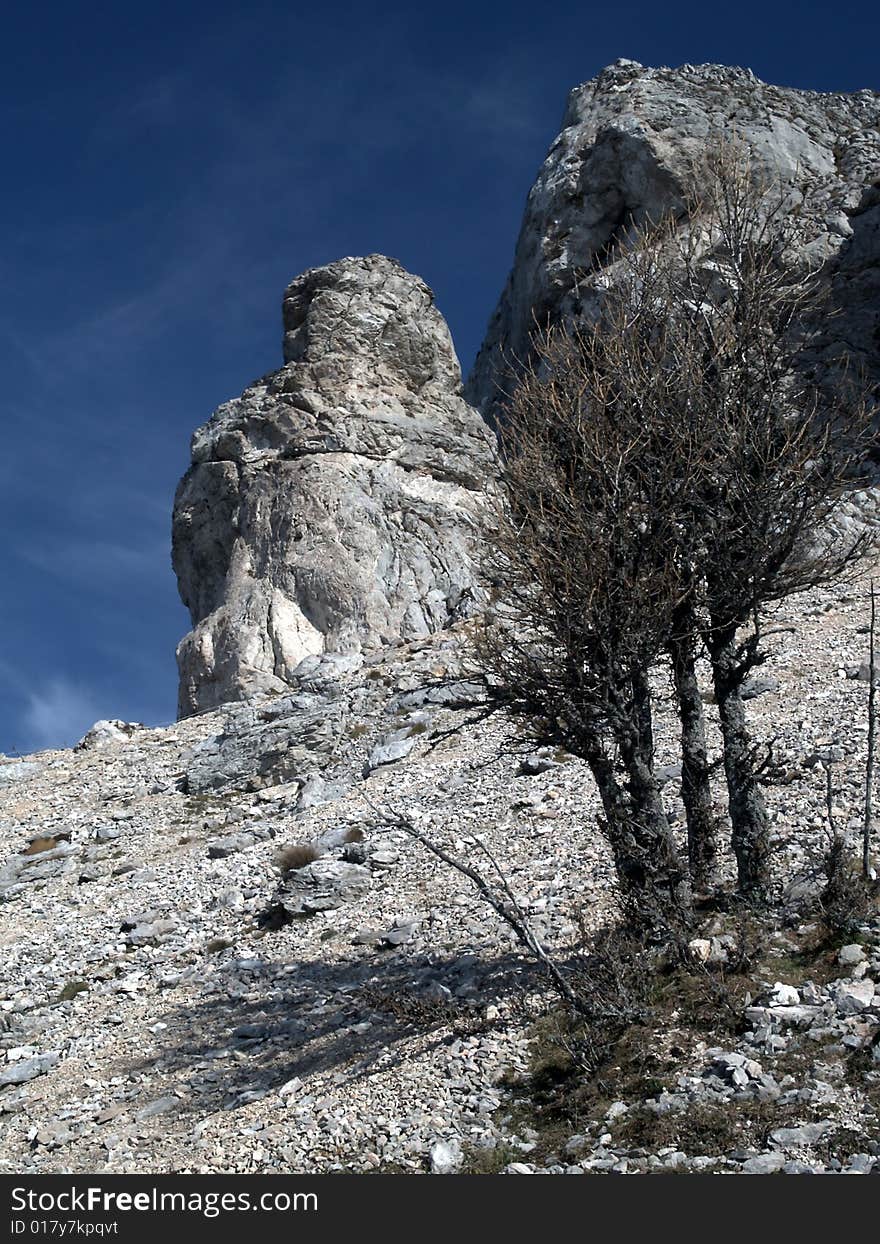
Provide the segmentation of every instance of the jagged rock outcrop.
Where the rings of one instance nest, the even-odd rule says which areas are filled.
[[[458,364],[447,329],[426,286],[391,259],[347,259],[306,273],[291,284],[284,299],[284,367],[220,408],[193,438],[193,465],[181,483],[175,503],[173,557],[181,592],[195,626],[179,647],[181,713],[289,686],[303,658],[335,653],[357,663],[361,651],[429,634],[472,609],[476,590],[473,558],[476,516],[492,473],[493,445],[485,426],[462,396]],[[821,373],[845,358],[880,383],[880,94],[821,94],[766,85],[747,70],[710,65],[652,69],[620,60],[571,93],[563,124],[529,196],[513,267],[464,395],[491,422],[497,417],[498,389],[509,360],[526,358],[536,322],[595,314],[602,286],[613,280],[617,248],[633,225],[682,207],[691,164],[715,133],[734,133],[750,147],[756,162],[789,181],[807,224],[802,260],[831,279],[838,314],[826,321],[807,361]]]
[[[426,636],[471,611],[477,592],[473,559],[475,532],[484,492],[492,477],[494,443],[482,420],[462,399],[460,369],[448,330],[427,286],[390,258],[350,258],[306,272],[290,285],[284,297],[284,366],[220,407],[192,439],[192,466],[180,483],[174,505],[173,560],[181,595],[195,626],[178,647],[181,714],[290,685],[299,662],[322,653],[355,654],[384,644]]]
[[[880,380],[880,94],[866,90],[850,94],[823,94],[770,86],[758,80],[749,70],[712,65],[652,69],[622,59],[571,92],[562,127],[529,195],[512,271],[467,386],[465,395],[491,419],[498,405],[498,382],[510,360],[527,357],[535,322],[589,314],[595,308],[596,286],[611,278],[616,246],[630,226],[680,208],[690,160],[700,153],[712,133],[736,134],[752,151],[754,160],[807,194],[804,206],[812,236],[802,257],[814,267],[824,265],[835,282],[835,302],[842,310],[821,341],[819,364],[846,354]]]

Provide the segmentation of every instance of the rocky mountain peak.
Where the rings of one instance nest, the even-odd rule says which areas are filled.
[[[818,93],[768,85],[747,69],[712,64],[649,68],[629,60],[619,60],[570,93],[560,133],[553,142],[528,197],[512,269],[466,389],[467,398],[491,418],[498,404],[498,384],[510,359],[526,357],[535,323],[558,318],[575,318],[589,310],[597,288],[615,262],[615,249],[631,227],[681,208],[691,165],[713,135],[737,136],[749,148],[754,162],[801,193],[812,230],[803,258],[839,284],[837,303],[846,310],[824,343],[829,354],[839,353],[842,341],[857,363],[880,375],[877,347],[880,233],[880,94],[866,90],[850,94]]]
[[[192,439],[192,465],[179,486],[174,506],[173,559],[182,599],[191,611],[194,629],[178,647],[181,713],[289,686],[300,661],[327,653],[352,655],[387,644],[423,637],[466,615],[479,593],[472,559],[476,518],[493,471],[494,443],[481,418],[462,400],[460,369],[446,325],[427,286],[391,258],[348,258],[304,273],[289,285],[284,298],[284,366],[220,407]]]
[[[347,258],[303,273],[288,286],[283,300],[284,364],[306,364],[321,371],[332,361],[337,365],[330,373],[331,383],[337,384],[340,370],[358,383],[402,381],[415,391],[432,384],[451,392],[461,385],[461,372],[448,327],[434,303],[432,290],[419,278],[405,270],[396,260],[376,254],[361,258]]]
[[[819,374],[844,360],[880,378],[880,94],[823,94],[767,85],[747,69],[705,64],[652,68],[620,59],[570,93],[562,124],[528,197],[513,266],[465,391],[449,331],[425,283],[382,254],[345,259],[306,272],[289,284],[284,297],[284,365],[220,407],[192,439],[192,464],[175,502],[173,559],[183,597],[195,627],[179,646],[181,712],[288,686],[300,660],[326,653],[351,655],[433,633],[469,610],[479,590],[473,563],[476,524],[493,470],[494,443],[483,421],[494,422],[510,359],[527,359],[535,323],[594,315],[631,228],[683,206],[694,163],[714,135],[735,135],[748,146],[756,163],[788,184],[806,227],[801,262],[828,277],[839,313],[822,325],[811,364]]]

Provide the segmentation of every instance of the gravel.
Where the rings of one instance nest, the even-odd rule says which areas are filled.
[[[596,827],[597,797],[584,765],[562,752],[526,765],[500,719],[468,726],[475,689],[462,680],[432,692],[425,684],[455,676],[459,637],[455,631],[392,652],[341,679],[325,722],[314,691],[297,704],[266,700],[156,728],[124,724],[101,734],[101,745],[0,762],[4,799],[0,827],[0,1109],[4,1115],[0,1170],[23,1172],[285,1172],[467,1169],[470,1154],[498,1147],[507,1173],[690,1169],[796,1173],[832,1168],[820,1150],[837,1127],[864,1131],[865,1103],[847,1080],[826,1071],[791,1080],[774,1063],[794,1047],[812,1050],[815,1065],[834,1067],[856,1050],[877,1063],[879,952],[871,929],[838,954],[837,980],[794,988],[771,978],[743,1012],[743,1036],[728,1046],[705,1050],[650,1099],[614,1101],[610,1120],[573,1131],[549,1162],[532,1157],[535,1141],[511,1132],[509,1081],[529,1067],[530,1035],[517,1000],[539,985],[510,935],[469,884],[397,829],[382,828],[377,808],[405,812],[451,849],[478,862],[477,835],[498,859],[544,944],[562,951],[575,938],[577,910],[594,929],[616,914],[612,861]],[[777,736],[768,785],[779,883],[802,884],[825,837],[825,764],[833,752],[835,817],[842,829],[858,833],[865,731],[865,685],[845,673],[864,656],[867,586],[810,593],[780,613],[801,629],[782,633],[766,671],[781,684],[749,705],[757,737]],[[731,1154],[619,1151],[602,1138],[635,1108],[677,1111],[740,1098],[786,1108],[768,1151]],[[671,769],[664,796],[683,824],[676,777],[675,724],[664,709],[656,720],[658,763]],[[274,862],[280,846],[320,842],[322,858],[282,877]],[[834,1159],[843,1173],[868,1173],[878,1162],[869,1134]],[[309,730],[294,762],[282,764],[277,746],[305,719]],[[731,947],[709,930],[706,954],[721,963]],[[408,743],[407,754],[380,763],[376,748]],[[57,847],[25,857],[29,842],[63,836]]]

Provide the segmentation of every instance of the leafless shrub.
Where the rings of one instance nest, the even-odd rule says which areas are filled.
[[[862,870],[860,857],[837,822],[834,810],[834,788],[833,765],[827,764],[825,771],[825,806],[827,823],[824,839],[809,852],[809,867],[801,875],[801,882],[809,887],[805,910],[819,917],[831,937],[851,935],[870,915],[875,887]]]
[[[835,935],[845,935],[853,933],[872,913],[872,884],[863,874],[859,857],[847,844],[844,838],[838,835],[833,838],[824,854],[823,865],[825,884],[819,899],[820,911],[830,932]]]
[[[426,828],[416,823],[415,819],[397,810],[373,808],[382,827],[402,830],[438,858],[471,881],[484,900],[513,931],[522,946],[547,975],[553,986],[566,1003],[575,1010],[579,1009],[580,1003],[563,970],[542,944],[518,902],[508,881],[498,862],[486,844],[477,835],[471,839],[474,847],[482,853],[494,873],[494,881],[490,881],[476,868],[436,841]]]
[[[322,852],[314,843],[297,843],[286,845],[280,848],[275,857],[275,864],[283,874],[300,869],[321,858]]]
[[[491,878],[438,842],[428,829],[400,811],[375,808],[379,826],[402,830],[435,856],[472,882],[483,899],[514,932],[521,946],[535,962],[568,1011],[595,1028],[594,1039],[600,1045],[599,1034],[631,1023],[642,1017],[646,983],[657,962],[657,952],[648,948],[632,928],[614,930],[595,937],[582,923],[579,945],[564,957],[553,953],[542,943],[518,901],[500,864],[482,838],[473,835],[470,845],[485,858],[491,870]]]
[[[649,1023],[651,1016],[651,992],[658,965],[657,959],[630,930],[614,928],[588,935],[569,964],[572,986],[580,1000],[579,1024],[559,1027],[557,1039],[578,1067],[592,1075],[604,1064],[622,1035],[634,1025],[643,1026]]]
[[[381,1012],[391,1015],[401,1026],[421,1032],[426,1032],[446,1027],[458,1036],[473,1035],[490,1027],[485,1017],[485,1008],[471,1005],[452,999],[442,999],[425,995],[416,991],[386,990],[370,985],[359,991],[364,1002]]]

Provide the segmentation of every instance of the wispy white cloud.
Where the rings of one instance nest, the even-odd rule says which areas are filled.
[[[479,135],[493,143],[493,158],[500,156],[512,161],[518,160],[517,143],[530,142],[543,137],[544,128],[536,115],[534,91],[529,89],[527,80],[520,76],[504,75],[475,84],[461,101],[461,111]]]
[[[129,144],[144,131],[171,126],[178,122],[183,108],[191,106],[195,94],[185,74],[169,72],[138,84],[128,95],[117,100],[114,107],[103,112],[86,138],[86,149],[105,154],[124,144]]]
[[[48,678],[35,688],[13,662],[0,658],[0,684],[8,689],[21,707],[10,716],[15,725],[6,726],[7,736],[1,741],[2,749],[22,753],[49,748],[61,748],[73,745],[102,714],[95,692],[87,686],[62,675]]]
[[[399,159],[412,144],[459,132],[489,151],[494,159],[513,158],[520,144],[541,137],[535,106],[536,83],[523,63],[502,60],[476,81],[443,65],[413,67],[401,56],[392,91],[376,93],[372,68],[353,69],[341,80],[315,73],[304,82],[281,73],[258,101],[245,100],[220,87],[171,73],[143,83],[111,114],[101,119],[88,139],[97,147],[128,140],[143,128],[170,126],[176,117],[201,118],[206,135],[204,162],[183,174],[174,199],[129,204],[124,217],[80,222],[79,251],[105,242],[109,225],[116,245],[122,246],[120,231],[153,241],[156,265],[131,273],[131,284],[101,296],[86,295],[70,317],[30,339],[0,318],[0,329],[34,368],[40,360],[59,381],[130,361],[145,344],[202,304],[216,320],[262,310],[254,295],[277,267],[277,246],[291,236],[302,242],[323,219],[347,187],[370,183],[383,158]],[[272,239],[265,253],[253,240],[256,220]]]
[[[101,714],[92,690],[62,677],[48,680],[42,687],[28,693],[21,721],[24,746],[35,749],[67,747],[76,742]]]
[[[18,545],[15,550],[20,558],[53,577],[68,581],[87,582],[110,589],[116,584],[169,578],[171,574],[168,539],[163,537],[161,541],[140,546],[104,540],[60,542],[54,545]]]

